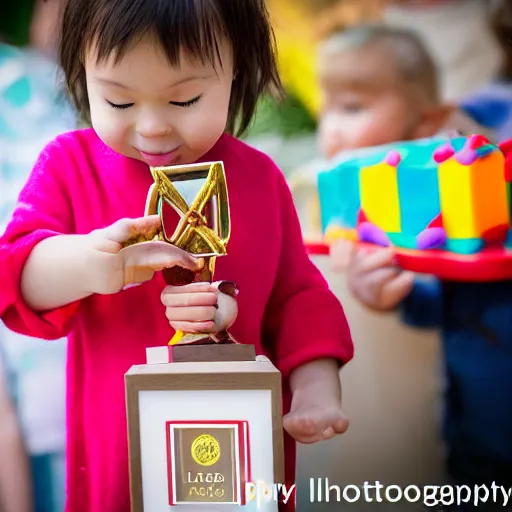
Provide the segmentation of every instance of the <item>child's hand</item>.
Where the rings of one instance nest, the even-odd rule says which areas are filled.
[[[352,242],[341,240],[332,245],[331,254],[333,270],[346,270],[348,287],[355,297],[366,306],[378,311],[387,311],[396,307],[411,291],[414,281],[412,272],[402,271],[394,262],[394,252],[392,248],[367,249],[359,248]]]
[[[166,316],[173,328],[177,331],[182,331],[188,333],[217,333],[230,327],[234,322],[238,313],[238,308],[233,285],[231,290],[227,290],[226,282],[214,283],[198,282],[183,286],[168,286],[162,291],[161,300],[166,309]],[[220,290],[226,290],[225,294]]]
[[[313,398],[309,403],[305,402],[299,406],[292,409],[283,419],[283,425],[285,429],[297,442],[305,444],[310,444],[329,439],[346,431],[350,422],[342,409],[340,404],[334,403],[329,404],[324,402],[319,396]]]
[[[103,229],[99,229],[92,232],[86,237],[88,264],[88,279],[91,293],[110,294],[115,293],[124,288],[143,283],[152,279],[155,272],[167,268],[178,266],[194,271],[200,270],[203,262],[185,251],[164,242],[153,242],[146,244],[136,244],[123,249],[123,243],[137,236],[143,236],[149,240],[156,234],[161,225],[159,217],[155,215],[136,219],[122,219]]]
[[[349,426],[349,422],[341,407],[341,388],[337,363],[330,359],[320,359],[300,366],[293,371],[290,376],[290,385],[293,397],[290,411],[283,419],[283,427],[297,442],[309,444],[329,439],[346,431]]]
[[[339,272],[343,272],[347,270],[349,266],[355,250],[355,244],[351,241],[341,238],[340,238],[333,243],[330,248],[330,253],[331,265],[333,270]]]

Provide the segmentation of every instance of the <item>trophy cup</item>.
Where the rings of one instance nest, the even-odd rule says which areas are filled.
[[[154,181],[148,193],[146,204],[145,215],[159,214],[161,221],[161,228],[150,240],[169,243],[194,255],[203,260],[202,270],[196,274],[189,270],[177,266],[169,269],[162,269],[163,277],[167,284],[177,286],[199,281],[213,282],[216,258],[227,254],[226,246],[230,235],[230,215],[226,179],[222,162],[191,165],[150,168]],[[215,334],[207,333],[189,333],[177,332],[168,345],[175,345],[225,343],[237,343],[227,330]],[[224,281],[219,284],[219,292],[235,297],[238,291],[234,283]],[[151,241],[144,239],[136,238],[126,242],[123,250],[134,245]],[[168,225],[173,219],[176,225],[172,234],[168,234]],[[169,217],[166,213],[174,213],[174,219]]]
[[[130,465],[131,511],[136,512],[172,509],[177,506],[182,511],[213,510],[253,510],[278,511],[278,504],[270,491],[263,500],[255,490],[270,489],[275,484],[284,482],[281,375],[267,358],[255,355],[255,346],[239,343],[226,331],[219,333],[176,333],[167,346],[146,348],[146,364],[132,366],[125,376]],[[226,257],[230,231],[230,217],[226,179],[222,161],[186,166],[151,168],[154,183],[148,193],[145,214],[161,216],[161,227],[157,233],[128,241],[122,251],[144,250],[144,244],[168,243],[190,252],[202,260],[203,264],[197,273],[178,267],[162,270],[166,284],[177,286],[197,281],[213,281],[216,257]],[[224,281],[219,284],[219,291],[234,296],[238,293],[234,283]]]

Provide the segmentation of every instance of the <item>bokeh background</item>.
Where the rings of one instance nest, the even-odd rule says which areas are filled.
[[[268,153],[280,166],[290,183],[307,241],[318,241],[318,212],[314,200],[316,171],[326,166],[318,146],[318,128],[322,107],[320,88],[317,77],[318,44],[331,33],[363,23],[377,22],[413,30],[420,36],[439,68],[442,100],[455,105],[496,79],[505,58],[488,22],[488,0],[421,0],[413,1],[357,0],[268,0],[277,39],[280,67],[287,95],[280,104],[269,97],[261,101],[255,123],[245,138],[248,142]],[[339,510],[337,503],[309,503],[309,478],[328,478],[332,484],[342,485],[380,482],[387,485],[430,484],[444,481],[443,447],[440,441],[439,416],[443,385],[439,364],[440,352],[437,332],[420,332],[404,327],[393,314],[382,316],[365,311],[349,296],[343,276],[332,271],[327,256],[312,255],[345,307],[353,335],[356,357],[341,373],[344,390],[344,406],[351,420],[350,430],[344,435],[319,445],[299,447],[298,485],[299,511]],[[41,64],[41,76],[51,77],[58,1],[0,0],[0,214],[0,228],[6,220],[17,190],[21,187],[42,144],[56,133],[72,127],[68,113],[58,113],[48,90],[42,91],[43,80],[33,78],[24,84],[11,78],[12,68],[4,65],[13,48],[27,52],[32,76]],[[40,431],[45,421],[60,433],[64,403],[55,399],[44,415],[32,414],[34,405],[26,405],[22,398],[34,395],[30,383],[20,387],[24,375],[38,366],[43,375],[53,374],[45,381],[38,379],[41,396],[62,396],[65,344],[50,356],[43,354],[39,341],[25,340],[24,348],[13,352],[12,343],[0,334],[0,347],[4,357],[4,374],[14,406],[19,416],[35,488],[48,499],[38,510],[62,510],[62,496],[56,488],[62,480],[61,460],[64,449],[60,439],[43,447],[28,441],[33,430]],[[18,127],[10,116],[8,101],[12,94],[23,103],[28,120]],[[420,510],[420,504],[379,504],[380,510]],[[11,150],[14,131],[22,159],[15,166],[8,154]],[[350,510],[374,510],[375,504],[342,505]],[[0,487],[0,504],[2,497],[9,491]]]

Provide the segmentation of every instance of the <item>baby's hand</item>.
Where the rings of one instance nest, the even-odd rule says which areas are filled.
[[[341,408],[341,404],[333,403],[329,404],[325,403],[317,396],[308,402],[304,402],[292,408],[288,414],[283,417],[283,427],[297,442],[305,444],[310,444],[329,439],[346,431],[349,425],[349,420]]]
[[[166,309],[166,315],[172,327],[177,331],[182,331],[188,333],[217,333],[230,327],[234,322],[238,313],[238,307],[233,286],[229,286],[233,290],[227,290],[226,282],[213,283],[197,282],[183,286],[168,286],[162,291],[161,300]],[[230,293],[222,293],[223,288]]]
[[[178,266],[191,270],[195,272],[200,270],[203,264],[202,260],[196,258],[187,252],[165,242],[155,242],[131,245],[123,249],[124,242],[139,236],[149,240],[156,234],[161,224],[159,217],[155,215],[136,219],[122,219],[107,227],[93,231],[86,238],[87,242],[86,253],[88,273],[87,285],[92,293],[107,294],[115,293],[127,287],[143,283],[152,279],[155,272],[167,268]]]
[[[372,249],[360,248],[352,242],[341,240],[334,244],[331,250],[332,265],[334,270],[342,270],[346,272],[348,286],[353,295],[366,306],[378,311],[387,311],[395,308],[411,291],[413,284],[413,273],[401,270],[394,262],[395,255],[392,248],[382,248]]]

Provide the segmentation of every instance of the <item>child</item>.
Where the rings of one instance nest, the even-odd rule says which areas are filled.
[[[352,150],[377,146],[390,143],[432,136],[442,129],[451,110],[441,102],[436,67],[426,49],[416,35],[410,31],[378,25],[360,25],[333,35],[322,44],[319,54],[318,71],[322,97],[322,110],[319,129],[319,141],[322,152],[329,159]]]
[[[49,339],[68,335],[68,511],[129,511],[128,462],[123,374],[134,364],[144,363],[146,345],[165,345],[176,330],[210,330],[216,315],[216,289],[207,283],[172,288],[153,270],[179,265],[194,270],[199,263],[189,255],[171,246],[128,263],[119,251],[122,243],[137,234],[147,234],[159,226],[159,217],[140,218],[152,179],[148,167],[222,160],[226,168],[233,231],[226,258],[218,260],[215,278],[234,280],[239,288],[239,317],[230,331],[237,340],[255,345],[259,354],[268,354],[283,374],[286,440],[286,482],[294,482],[295,441],[312,443],[345,431],[349,423],[342,411],[338,368],[352,358],[353,347],[343,310],[305,251],[291,197],[282,174],[268,158],[224,132],[245,129],[251,121],[258,97],[266,90],[280,88],[267,12],[261,0],[198,1],[192,2],[147,0],[69,0],[63,14],[60,59],[71,97],[92,127],[58,137],[44,149],[20,198],[12,220],[0,242],[0,315],[10,329]],[[140,275],[127,279],[134,267],[148,267]]]
[[[317,174],[328,166],[325,160],[349,158],[379,145],[425,137],[433,136],[445,126],[452,111],[451,107],[443,104],[439,95],[438,77],[436,67],[424,46],[415,34],[409,31],[376,24],[355,26],[332,35],[320,44],[318,59],[318,76],[322,100],[322,110],[320,115],[318,139],[322,160],[294,172],[290,182],[294,198],[300,213],[302,229],[307,238],[321,238],[321,228],[317,188]]]
[[[504,485],[508,489],[512,487],[512,378],[510,372],[512,365],[512,281],[486,282],[453,282],[415,277],[410,272],[402,271],[394,264],[393,250],[388,248],[369,252],[342,241],[334,245],[332,258],[335,268],[346,268],[349,289],[362,304],[375,311],[398,311],[404,322],[412,326],[424,328],[440,328],[442,337],[446,378],[444,433],[447,449],[447,468],[456,483],[470,485]],[[503,151],[509,154],[510,146]],[[469,507],[460,510],[474,510]]]

